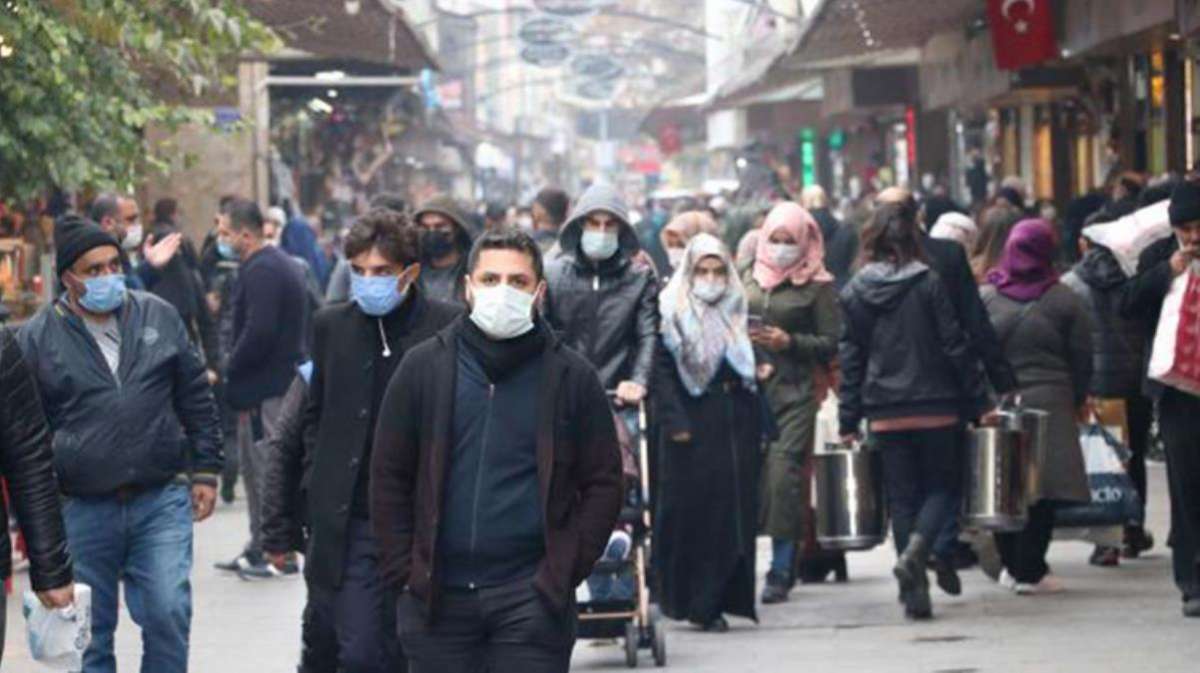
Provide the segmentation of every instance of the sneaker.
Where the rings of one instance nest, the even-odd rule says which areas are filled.
[[[1099,567],[1115,567],[1119,566],[1120,558],[1120,550],[1115,547],[1096,546],[1088,562],[1092,565]]]
[[[761,597],[761,602],[765,605],[770,605],[788,602],[791,587],[791,583],[788,578],[772,571],[767,574],[765,585]]]
[[[937,559],[930,564],[931,569],[935,570],[937,586],[946,594],[952,596],[959,596],[962,592],[962,584],[956,568],[956,562]]]
[[[1182,610],[1184,616],[1188,618],[1200,618],[1200,598],[1192,598],[1185,601]]]
[[[1125,540],[1122,552],[1122,556],[1127,559],[1136,559],[1142,554],[1149,551],[1154,548],[1155,540],[1153,534],[1143,528],[1135,527],[1126,528]]]
[[[277,576],[284,577],[294,577],[299,575],[301,567],[293,555],[285,563],[282,569],[276,567],[272,565],[269,566],[276,574]]]
[[[213,565],[218,570],[229,572],[238,572],[244,569],[257,565],[261,565],[264,561],[260,558],[250,558],[249,554],[244,552],[228,562],[218,562]]]
[[[998,584],[1002,587],[1010,591],[1016,592],[1019,585],[1017,581],[1006,569],[1002,569],[997,579]]]
[[[235,499],[235,490],[236,482],[231,479],[226,479],[224,478],[221,480],[220,493],[221,500],[227,505],[233,503]]]
[[[1051,595],[1061,593],[1065,591],[1065,587],[1061,580],[1054,576],[1047,574],[1039,582],[1034,584],[1022,583],[1017,583],[1015,591],[1018,595],[1028,596],[1039,595]]]
[[[269,563],[264,562],[238,569],[238,577],[244,581],[254,581],[272,579],[280,576],[280,571]]]

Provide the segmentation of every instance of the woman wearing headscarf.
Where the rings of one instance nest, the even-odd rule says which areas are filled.
[[[681,213],[673,218],[660,232],[660,241],[665,252],[672,272],[680,267],[688,243],[698,234],[705,233],[716,236],[718,232],[717,224],[707,212],[693,210]]]
[[[934,238],[954,241],[962,245],[968,255],[973,250],[979,235],[978,229],[973,219],[968,215],[954,211],[941,214],[930,231],[930,236]]]
[[[1053,531],[1055,507],[1060,503],[1090,501],[1090,493],[1079,440],[1077,421],[1084,413],[1093,365],[1091,319],[1084,303],[1067,285],[1061,283],[1053,265],[1059,244],[1051,224],[1041,219],[1025,219],[1013,228],[998,264],[987,276],[989,285],[982,288],[983,299],[1007,357],[1016,371],[1024,405],[1050,412],[1045,454],[1040,456],[1038,488],[1023,531],[995,536],[1006,568],[1000,583],[1019,594],[1052,593],[1062,590],[1061,582],[1051,575],[1045,559]]]
[[[794,580],[798,544],[806,540],[811,528],[809,485],[816,416],[820,402],[814,379],[825,374],[836,354],[840,320],[833,277],[823,266],[824,247],[818,223],[807,211],[794,202],[780,202],[769,212],[759,235],[753,266],[743,275],[751,318],[751,337],[764,370],[763,391],[779,431],[779,438],[768,446],[764,468],[762,503],[762,531],[772,538],[772,561],[762,599],[767,604],[786,601]],[[844,557],[837,572],[844,577]]]
[[[755,585],[756,493],[762,436],[762,413],[755,381],[755,357],[748,331],[746,296],[726,246],[715,237],[703,232],[691,240],[679,267],[659,297],[662,347],[657,362],[655,397],[660,437],[659,501],[655,523],[655,561],[660,583],[658,595],[665,616],[690,622],[707,631],[726,632],[725,614],[755,619]]]

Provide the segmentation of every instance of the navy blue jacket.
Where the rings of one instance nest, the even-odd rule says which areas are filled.
[[[117,376],[113,376],[98,346],[83,322],[62,300],[43,307],[19,332],[19,344],[34,374],[53,437],[54,464],[61,490],[71,496],[108,496],[124,486],[147,487],[163,484],[181,474],[191,473],[193,481],[215,484],[222,465],[221,434],[217,411],[202,359],[191,344],[183,322],[172,305],[148,293],[130,290],[118,315],[122,342]]]
[[[309,315],[305,282],[295,262],[283,250],[270,246],[265,246],[241,264],[236,285],[233,291],[233,340],[227,364],[226,389],[229,405],[236,410],[251,410],[267,399],[284,396],[291,382],[297,366],[306,359],[306,339]]]

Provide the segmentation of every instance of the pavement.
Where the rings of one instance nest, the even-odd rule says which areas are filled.
[[[801,586],[786,605],[761,608],[759,624],[734,619],[729,634],[702,634],[685,625],[671,624],[668,634],[669,670],[723,673],[788,671],[856,673],[1099,673],[1116,672],[1195,673],[1200,670],[1200,620],[1184,620],[1170,574],[1169,555],[1165,547],[1168,513],[1163,466],[1150,468],[1152,500],[1148,519],[1159,544],[1147,557],[1110,570],[1087,565],[1090,546],[1079,542],[1055,542],[1050,561],[1069,589],[1064,595],[1019,598],[991,583],[977,569],[964,572],[964,593],[960,599],[934,595],[936,620],[918,624],[906,622],[897,603],[890,546],[850,555],[850,583]],[[247,583],[213,569],[212,563],[235,555],[245,538],[244,499],[231,506],[223,506],[196,531],[191,671],[198,673],[262,673],[295,671],[299,637],[299,618],[305,587],[300,579]],[[3,665],[4,673],[34,673],[47,670],[29,658],[17,600],[10,600],[8,646]],[[623,647],[582,641],[576,646],[573,671],[623,670]],[[136,627],[124,613],[116,636],[120,671],[139,670],[140,639]],[[24,573],[15,577],[16,596],[28,586]],[[758,564],[765,566],[768,543],[762,540]],[[651,667],[649,652],[642,652],[642,667]]]

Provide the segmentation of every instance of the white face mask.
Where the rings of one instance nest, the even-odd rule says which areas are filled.
[[[692,294],[701,301],[710,304],[715,304],[724,297],[728,289],[728,285],[727,281],[717,281],[706,279],[698,279],[693,282]]]
[[[473,302],[470,318],[474,324],[490,338],[494,340],[507,340],[526,334],[534,328],[532,315],[535,296],[504,284],[490,287],[479,287],[474,285],[470,287]]]
[[[672,269],[679,268],[684,260],[686,249],[684,248],[669,248],[666,250],[669,263]]]
[[[769,244],[767,250],[769,260],[779,269],[787,269],[794,265],[800,258],[800,251],[799,246],[792,244]]]
[[[126,226],[125,235],[121,243],[123,249],[127,251],[134,251],[138,250],[142,243],[144,236],[143,226],[140,224]]]
[[[619,245],[617,232],[607,232],[591,230],[584,230],[581,239],[581,249],[588,258],[594,261],[601,261],[609,259],[617,252]]]

